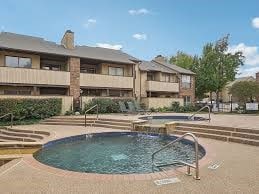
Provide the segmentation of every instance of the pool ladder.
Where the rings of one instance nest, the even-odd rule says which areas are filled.
[[[99,106],[100,105],[96,104],[95,105],[86,110],[84,114],[85,118],[84,117],[85,123],[85,128],[87,125],[87,117],[86,117],[88,112],[96,108],[96,120],[95,118],[94,123],[91,124],[91,126],[95,125],[95,123],[99,118]]]
[[[191,173],[190,167],[191,168],[195,169],[195,172],[194,179],[199,180],[200,180],[199,171],[199,166],[198,149],[198,140],[197,138],[194,134],[190,133],[185,133],[185,134],[173,141],[169,143],[160,149],[156,151],[152,154],[152,168],[154,173],[154,167],[156,167],[159,169],[163,167],[175,165],[173,164],[183,164],[187,166],[187,175],[189,176],[193,175]],[[189,136],[193,138],[195,146],[195,163],[194,165],[180,160],[175,160],[171,163],[167,164],[158,164],[154,162],[155,156],[158,153],[172,145],[180,141],[186,137],[187,136]]]
[[[207,105],[203,107],[196,112],[187,118],[190,120],[192,120],[196,114],[200,113],[201,111],[207,108],[208,110],[208,116],[209,116],[208,120],[210,123],[211,117],[211,109],[209,105]]]

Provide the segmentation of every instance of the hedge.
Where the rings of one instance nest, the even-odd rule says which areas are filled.
[[[131,99],[118,99],[100,98],[93,98],[92,100],[85,104],[83,112],[84,114],[85,110],[86,110],[97,104],[99,105],[99,113],[119,113],[121,112],[120,109],[118,102],[120,101],[125,102],[134,101]],[[90,114],[96,113],[96,109],[91,110],[93,111],[89,111],[89,115]]]
[[[62,99],[53,98],[43,99],[19,99],[14,98],[12,99],[0,99],[0,116],[11,112],[14,114],[14,120],[29,119],[42,119],[61,114],[62,103]],[[4,119],[7,120],[8,118]]]

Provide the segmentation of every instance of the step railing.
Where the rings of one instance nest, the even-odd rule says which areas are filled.
[[[192,120],[196,114],[200,113],[201,111],[207,108],[208,110],[208,116],[209,116],[208,120],[210,123],[211,117],[211,110],[209,105],[207,105],[203,107],[196,112],[192,114],[192,115],[187,118],[190,120]]]
[[[0,120],[1,119],[10,115],[10,117],[11,125],[10,125],[12,129],[13,123],[13,116],[14,118],[13,113],[7,113],[7,114],[0,116]]]
[[[94,123],[95,125],[95,121],[98,120],[99,114],[99,108],[98,104],[95,105],[86,110],[84,116],[85,114],[85,128],[87,125],[87,121],[86,114],[90,111],[96,108],[96,120],[95,118]],[[93,126],[93,124],[90,125]]]
[[[187,166],[187,173],[185,173],[189,176],[191,176],[191,172],[190,168],[194,168],[195,170],[195,174],[194,178],[197,180],[200,180],[199,171],[199,166],[198,149],[198,140],[196,136],[194,134],[190,133],[185,133],[185,134],[173,141],[169,143],[160,149],[156,151],[152,154],[152,167],[154,172],[154,166],[158,168],[166,166],[170,166],[176,164],[183,164]],[[176,160],[169,164],[167,164],[159,165],[154,162],[155,156],[157,154],[163,150],[180,141],[186,137],[187,136],[189,136],[193,138],[195,146],[195,163],[194,165],[180,160]]]

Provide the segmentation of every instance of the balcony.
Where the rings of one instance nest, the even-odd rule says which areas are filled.
[[[20,84],[41,85],[47,85],[64,86],[68,86],[70,83],[70,76],[69,72],[56,71],[52,71],[39,69],[34,69],[16,68],[4,67],[0,67],[0,83],[16,84]]]
[[[133,87],[133,77],[114,76],[101,74],[93,74],[81,73],[80,76],[80,86],[83,87],[92,87],[111,88],[115,88],[132,89]]]
[[[151,91],[168,92],[179,92],[179,83],[169,82],[153,81],[146,81],[146,89],[147,91]]]

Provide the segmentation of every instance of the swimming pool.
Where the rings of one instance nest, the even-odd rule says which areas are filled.
[[[145,120],[147,121],[151,124],[163,124],[174,121],[198,121],[206,120],[206,118],[202,117],[193,117],[193,120],[190,120],[189,117],[190,116],[175,115],[173,116],[151,116],[139,117],[139,119]]]
[[[53,141],[45,144],[43,148],[34,154],[35,159],[45,164],[66,170],[81,172],[107,174],[121,174],[144,173],[149,173],[153,172],[151,157],[152,153],[159,149],[168,143],[177,138],[176,136],[163,135],[132,132],[106,132],[104,133],[97,133],[84,135],[74,136]],[[180,160],[192,163],[195,161],[194,145],[192,141],[185,139],[156,155],[156,160],[162,163],[169,163],[174,160]],[[203,147],[199,145],[199,160],[205,155],[205,151]]]

